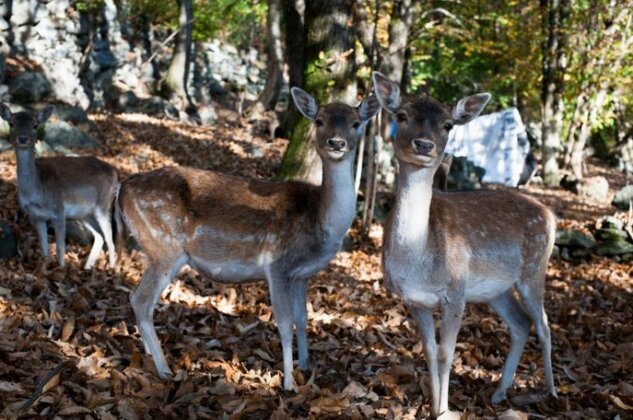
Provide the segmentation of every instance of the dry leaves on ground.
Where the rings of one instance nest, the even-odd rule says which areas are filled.
[[[20,259],[0,263],[0,417],[14,417],[133,419],[148,418],[236,419],[247,418],[419,418],[429,416],[428,377],[416,327],[398,299],[384,291],[380,269],[381,225],[373,226],[369,240],[360,242],[356,226],[351,233],[355,240],[351,251],[343,252],[311,282],[309,297],[309,338],[313,371],[295,371],[298,392],[282,391],[280,343],[265,286],[261,284],[234,287],[218,285],[201,278],[194,270],[185,269],[167,291],[155,313],[157,330],[175,376],[170,382],[158,380],[151,359],[144,354],[127,296],[142,275],[143,260],[136,251],[123,259],[118,270],[106,269],[103,256],[94,272],[80,270],[90,248],[69,244],[66,270],[39,258],[35,234],[23,215],[19,219],[15,191],[15,160],[12,150],[0,154],[0,218],[10,222],[20,240]],[[608,418],[633,416],[633,284],[631,266],[598,257],[577,263],[552,260],[548,273],[546,307],[552,328],[555,377],[560,397],[556,400],[540,397],[544,387],[540,349],[532,333],[509,395],[512,401],[493,408],[490,403],[508,348],[507,328],[484,306],[468,305],[453,365],[450,406],[468,418]],[[93,133],[104,143],[100,156],[117,166],[124,175],[169,164],[188,165],[250,176],[269,177],[280,160],[286,143],[279,139],[271,143],[244,130],[224,126],[199,128],[137,115],[92,115]],[[531,193],[555,206],[564,223],[583,225],[593,212],[604,213],[609,209],[592,207],[568,194],[534,187]],[[572,203],[573,212],[563,209]],[[258,147],[261,157],[251,151]]]

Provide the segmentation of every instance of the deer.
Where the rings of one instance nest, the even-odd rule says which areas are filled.
[[[453,126],[467,123],[479,115],[491,97],[487,92],[460,99],[452,110],[426,95],[403,101],[397,84],[377,71],[372,76],[375,93],[382,107],[395,116],[398,126],[394,148],[399,164],[399,181],[394,205],[385,224],[382,254],[382,264],[385,286],[392,292],[400,296],[419,327],[430,380],[433,416],[452,417],[448,407],[449,377],[459,329],[466,302],[488,303],[509,327],[511,343],[500,381],[491,401],[495,404],[505,401],[533,322],[541,347],[547,388],[552,396],[557,397],[551,363],[551,336],[544,304],[545,279],[548,262],[554,243],[556,224],[555,216],[548,208],[535,200],[516,192],[505,190],[486,190],[445,193],[432,189],[434,175],[442,160],[449,133]],[[441,313],[439,347],[436,341],[433,311],[437,307]]]
[[[10,141],[16,153],[17,171],[17,191],[19,206],[28,216],[38,236],[41,253],[44,258],[48,257],[47,221],[51,223],[54,229],[58,262],[61,267],[65,267],[65,248],[66,220],[75,220],[81,222],[93,235],[94,241],[84,268],[88,270],[93,268],[105,241],[107,245],[109,266],[114,267],[116,258],[111,220],[113,201],[119,182],[117,170],[107,163],[93,156],[82,156],[76,157],[62,156],[35,158],[35,148],[38,128],[52,115],[53,107],[46,107],[37,113],[25,112],[12,113],[7,105],[0,102],[0,117],[9,123],[10,131]]]
[[[290,92],[295,104],[301,113],[314,124],[316,138],[315,147],[323,165],[322,185],[317,186],[297,181],[276,181],[244,178],[213,171],[184,167],[167,167],[131,176],[122,183],[115,202],[116,225],[122,228],[120,239],[127,233],[135,238],[147,258],[147,266],[130,299],[146,354],[151,355],[158,375],[163,381],[172,375],[155,330],[153,312],[163,291],[183,266],[188,265],[207,279],[222,283],[236,284],[263,280],[267,282],[274,315],[280,336],[283,360],[284,390],[294,390],[293,365],[293,327],[296,331],[299,368],[308,370],[307,320],[306,299],[309,278],[327,266],[339,250],[343,239],[355,216],[356,199],[353,175],[354,150],[364,127],[380,107],[374,96],[367,97],[356,108],[336,101],[320,107],[314,97],[295,86]]]

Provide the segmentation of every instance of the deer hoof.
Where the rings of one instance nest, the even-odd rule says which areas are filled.
[[[453,411],[449,410],[447,410],[443,412],[437,417],[437,420],[460,420],[461,416],[460,412]]]
[[[173,376],[173,372],[172,374],[171,370],[167,369],[166,371],[157,371],[158,375],[161,380],[168,380],[172,378]]]
[[[496,405],[501,403],[507,399],[506,392],[505,390],[496,390],[491,399],[492,404]]]

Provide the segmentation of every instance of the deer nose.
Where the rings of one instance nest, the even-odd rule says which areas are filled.
[[[428,154],[435,148],[435,144],[433,142],[426,140],[418,139],[414,139],[412,142],[415,151],[420,154]]]
[[[329,146],[336,151],[341,150],[345,147],[347,143],[346,140],[338,138],[331,138],[327,140],[328,147]]]
[[[17,138],[18,142],[22,144],[24,144],[28,142],[29,141],[29,137],[25,135],[19,135]]]

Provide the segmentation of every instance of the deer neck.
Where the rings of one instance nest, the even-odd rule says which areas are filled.
[[[343,160],[335,162],[323,160],[323,174],[318,211],[318,221],[321,232],[325,237],[333,240],[340,241],[348,230],[354,218],[355,214],[356,199],[354,189],[354,182],[352,174],[353,156],[349,156]]]
[[[17,175],[18,193],[19,197],[29,197],[38,193],[41,189],[41,184],[35,160],[34,148],[16,148],[17,170]]]
[[[416,245],[416,249],[425,248],[428,239],[430,207],[431,203],[434,168],[422,168],[400,161],[400,169],[399,184],[395,201],[391,229],[391,237],[394,242],[408,246]]]

